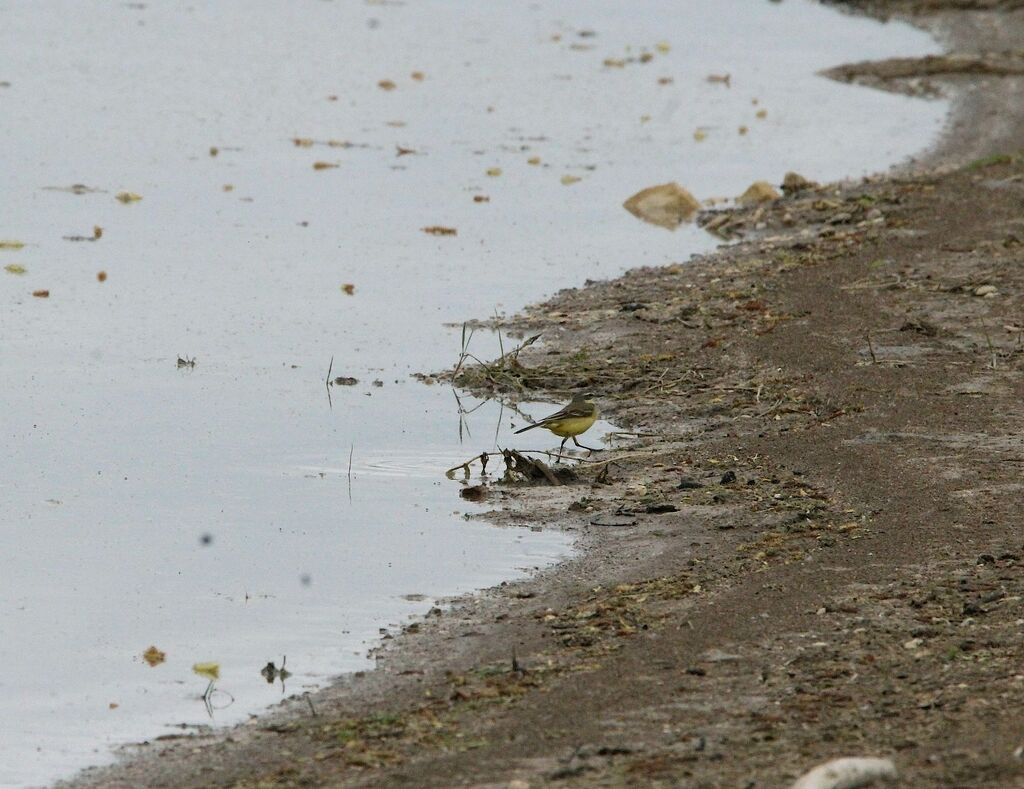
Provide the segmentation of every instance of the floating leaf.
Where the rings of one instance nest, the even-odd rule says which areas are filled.
[[[666,54],[670,51],[671,47],[669,43],[665,41],[660,41],[654,46],[661,54]]]
[[[22,275],[26,273],[26,269],[22,265],[18,264],[7,264],[4,268],[8,273],[16,275]]]
[[[39,290],[33,291],[32,296],[38,298],[48,298],[50,295],[50,291],[46,289]]]
[[[541,164],[541,159],[538,155],[528,158],[527,163],[531,165],[536,166]]]
[[[0,240],[0,249],[17,250],[22,249],[26,244],[23,242],[12,240]]]
[[[578,182],[583,179],[577,176],[567,174],[562,176],[560,180],[563,185],[571,185]]]
[[[707,138],[707,132],[702,129],[698,129],[693,132],[693,137],[695,141],[700,142]]]
[[[197,674],[214,680],[219,679],[220,664],[217,662],[201,662],[193,664],[192,671]]]
[[[388,79],[378,81],[378,87],[383,90],[388,91],[394,90],[397,86],[392,80]]]
[[[96,278],[100,283],[105,282],[107,278],[107,274],[105,270],[101,270],[97,272]]]
[[[335,168],[339,167],[339,164],[322,161],[318,161],[313,164],[313,170],[322,170]]]
[[[124,204],[128,204],[140,201],[143,199],[141,195],[132,192],[122,191],[115,196],[116,199]]]
[[[765,109],[760,109],[755,113],[757,118],[760,119],[765,119],[767,116],[767,110]]]
[[[215,146],[211,146],[209,149],[209,155],[212,157],[216,157],[219,153],[219,148]]]
[[[416,81],[424,81],[425,77],[424,73],[420,71],[415,71],[410,74],[411,78]]]
[[[351,283],[346,283],[341,285],[341,289],[345,294],[350,295],[354,295],[355,291],[355,286]]]
[[[423,233],[439,236],[453,236],[457,235],[457,230],[456,228],[441,226],[430,226],[422,228]]]
[[[162,663],[166,660],[166,653],[162,651],[152,644],[142,653],[142,657],[145,662],[152,667],[154,667]]]
[[[487,169],[486,174],[491,177],[498,177],[502,175],[502,169],[499,167],[494,167]]]
[[[307,138],[293,138],[293,144],[297,147],[312,147],[314,144],[314,140]]]
[[[480,194],[472,196],[475,203],[481,203],[490,202],[490,197],[486,195],[478,195]]]

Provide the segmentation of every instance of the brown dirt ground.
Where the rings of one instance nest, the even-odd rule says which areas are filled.
[[[604,411],[639,434],[624,447],[581,464],[576,483],[557,487],[492,486],[490,496],[504,505],[489,516],[501,525],[550,524],[577,531],[584,549],[576,559],[524,583],[500,587],[426,618],[379,651],[378,668],[341,684],[225,734],[170,738],[132,749],[128,763],[82,774],[77,786],[400,786],[669,785],[691,787],[782,787],[816,763],[840,755],[885,755],[897,762],[903,786],[1024,787],[1022,707],[1024,703],[1024,533],[1019,522],[1024,450],[1024,160],[1019,78],[1011,76],[929,71],[941,90],[957,89],[961,117],[935,156],[914,173],[804,191],[762,208],[733,212],[729,231],[755,237],[691,264],[632,271],[621,278],[562,293],[514,320],[523,335],[544,331],[544,343],[505,363],[462,370],[460,384],[512,395],[594,390]],[[1018,2],[857,2],[875,12],[922,10],[963,53],[991,41],[978,30],[1024,31]],[[951,171],[966,153],[1004,153]]]

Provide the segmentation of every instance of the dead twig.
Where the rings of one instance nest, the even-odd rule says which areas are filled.
[[[869,351],[873,364],[877,364],[878,362],[873,346],[870,330],[867,330],[866,337]]]

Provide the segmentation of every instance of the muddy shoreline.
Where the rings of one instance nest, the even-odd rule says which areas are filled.
[[[735,226],[752,239],[685,265],[645,269],[557,296],[521,314],[508,329],[546,338],[498,378],[476,367],[464,372],[461,385],[553,397],[588,387],[615,421],[641,434],[604,465],[584,466],[574,486],[493,488],[494,521],[507,529],[542,523],[580,533],[579,556],[528,581],[492,589],[424,620],[377,651],[378,667],[228,732],[177,737],[127,749],[124,764],[86,771],[69,786],[530,785],[552,782],[586,785],[780,786],[821,761],[846,754],[892,757],[906,786],[1024,786],[1017,713],[1024,696],[1018,649],[1024,594],[1024,543],[1015,524],[1022,456],[1024,248],[1024,162],[1013,154],[1024,147],[1024,76],[929,69],[918,76],[902,62],[898,76],[857,73],[894,89],[952,91],[955,115],[938,147],[895,175],[795,194],[765,209],[735,212]],[[856,3],[861,12],[911,14],[957,54],[1002,53],[1024,39],[1024,12],[999,3]]]

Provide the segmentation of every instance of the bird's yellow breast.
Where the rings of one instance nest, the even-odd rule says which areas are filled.
[[[593,425],[597,418],[596,414],[585,417],[570,417],[563,419],[549,422],[543,425],[554,434],[561,437],[571,437],[579,435],[583,433]]]

